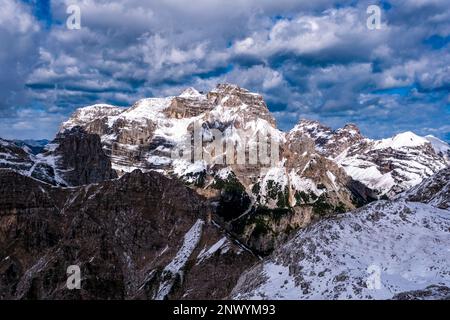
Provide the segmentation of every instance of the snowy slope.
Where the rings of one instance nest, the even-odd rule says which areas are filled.
[[[164,299],[169,293],[174,283],[176,275],[178,274],[185,265],[194,250],[197,246],[200,240],[204,223],[204,220],[198,219],[188,232],[184,235],[184,241],[181,247],[172,261],[164,268],[163,273],[163,277],[164,281],[160,285],[157,293],[155,299],[160,300]]]
[[[325,220],[297,233],[295,237],[280,248],[269,258],[244,274],[231,294],[234,299],[389,299],[400,293],[407,291],[421,290],[431,285],[439,285],[450,286],[450,210],[445,210],[434,207],[431,200],[428,204],[406,201],[412,194],[392,201],[379,201],[357,210],[331,219]],[[433,185],[444,188],[442,183],[433,184],[434,176],[424,182],[422,190]],[[445,196],[448,200],[450,194],[446,188]]]
[[[51,153],[58,146],[50,143],[44,147],[41,153],[35,155],[26,145],[21,146],[12,141],[5,140],[0,138],[0,168],[9,169],[13,170],[25,176],[31,177],[50,184],[59,185],[67,185],[61,176],[61,170],[58,168],[57,163],[58,158]]]
[[[443,156],[450,164],[450,145],[447,143],[431,135],[424,136],[431,144],[436,153]]]

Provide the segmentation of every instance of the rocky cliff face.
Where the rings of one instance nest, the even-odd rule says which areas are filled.
[[[112,169],[110,160],[103,151],[99,135],[86,133],[81,127],[75,127],[60,134],[50,143],[43,147],[41,153],[35,154],[25,145],[20,146],[11,141],[0,139],[0,168],[6,168],[14,170],[23,175],[28,176],[52,185],[65,186],[76,186],[100,182],[105,180],[117,178],[117,173]]]
[[[450,169],[448,168],[443,170],[442,170],[430,178],[425,180],[420,184],[412,188],[404,193],[399,195],[398,198],[403,198],[409,201],[425,203],[441,209],[450,209]]]
[[[449,180],[444,181],[450,172],[448,168],[427,179],[413,190],[392,201],[380,200],[355,211],[330,219],[321,221],[310,227],[298,232],[296,236],[278,249],[268,258],[245,273],[230,296],[236,299],[399,299],[431,298],[438,299],[447,296],[450,284],[450,264],[447,250],[450,244],[450,210],[444,209],[450,197],[448,190]]]
[[[53,142],[54,148],[43,153],[43,158],[52,157],[56,159],[57,168],[60,168],[62,178],[68,186],[75,186],[84,185],[101,182],[107,180],[117,178],[117,173],[112,169],[110,160],[103,151],[99,135],[87,133],[80,127],[75,127],[70,130],[68,130],[63,133],[59,133]]]
[[[255,261],[256,257],[213,224],[209,217],[209,210],[205,201],[193,191],[174,180],[170,180],[155,172],[144,174],[138,171],[124,175],[121,179],[67,189],[56,188],[21,175],[11,170],[0,170],[0,299],[122,299],[209,298],[218,299],[226,297],[229,293],[241,272]],[[68,265],[78,265],[82,273],[81,290],[68,290],[66,286]]]

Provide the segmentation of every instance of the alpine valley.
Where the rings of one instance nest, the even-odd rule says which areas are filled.
[[[289,132],[280,131],[262,96],[232,84],[221,84],[205,94],[189,87],[178,96],[142,99],[128,108],[99,104],[78,109],[61,127],[53,141],[0,141],[0,299],[450,299],[450,145],[432,136],[421,137],[409,131],[379,140],[365,138],[353,123],[336,131],[312,120],[302,120]],[[276,162],[240,163],[236,154],[226,159],[226,145],[219,149],[214,134],[218,130],[228,145],[247,144],[244,160],[251,159],[252,147],[259,149],[261,137],[269,137],[276,148]],[[175,157],[187,141],[195,140],[196,128],[200,128],[202,159]],[[66,269],[69,265],[79,265],[81,272],[81,290],[68,290]],[[377,286],[369,285],[374,269],[377,274]]]

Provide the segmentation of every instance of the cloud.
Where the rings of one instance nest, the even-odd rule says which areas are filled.
[[[366,8],[372,1],[347,1],[241,0],[226,2],[218,0],[199,0],[188,3],[183,0],[152,1],[144,2],[136,0],[107,1],[81,0],[77,2],[81,9],[81,30],[68,30],[65,26],[66,8],[72,1],[51,1],[50,12],[33,15],[39,2],[29,1],[28,5],[17,0],[0,0],[0,42],[9,44],[0,54],[0,66],[4,71],[0,76],[0,113],[4,115],[3,123],[13,123],[12,134],[32,133],[26,127],[29,118],[17,113],[21,110],[35,110],[35,115],[45,120],[40,130],[48,137],[55,133],[57,121],[81,106],[101,102],[126,106],[143,97],[179,94],[186,86],[194,86],[201,90],[209,90],[218,82],[229,81],[263,94],[282,128],[290,129],[300,117],[319,119],[332,126],[339,126],[349,121],[356,122],[368,136],[377,137],[405,130],[430,131],[424,128],[443,128],[449,122],[448,105],[450,51],[447,39],[450,34],[450,4],[444,0],[389,1],[383,4],[381,30],[369,30],[366,26]],[[443,137],[449,132],[442,129],[437,135]]]
[[[0,43],[2,43],[2,49],[0,52],[0,65],[1,69],[0,76],[0,115],[4,115],[27,102],[24,91],[23,84],[26,80],[27,75],[32,69],[36,59],[37,52],[35,48],[38,42],[40,27],[28,7],[20,3],[8,0],[0,0]]]

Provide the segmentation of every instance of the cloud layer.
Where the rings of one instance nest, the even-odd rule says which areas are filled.
[[[81,0],[77,2],[81,9],[81,30],[67,30],[65,23],[67,6],[74,1],[38,1],[0,0],[0,42],[6,44],[0,53],[0,126],[0,136],[24,138],[52,138],[60,121],[78,107],[100,102],[126,106],[143,97],[177,94],[189,85],[207,91],[220,82],[233,82],[264,95],[281,128],[289,129],[301,118],[315,118],[335,128],[351,121],[358,124],[364,133],[372,137],[382,137],[406,130],[448,138],[450,134],[450,4],[447,0],[400,0],[378,3],[382,9],[381,30],[369,30],[366,25],[368,1],[318,1],[302,2],[290,0],[273,1],[257,0],[239,1],[200,0],[188,2],[180,0],[152,1],[145,3],[137,0],[105,1]]]

